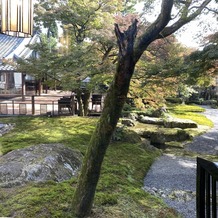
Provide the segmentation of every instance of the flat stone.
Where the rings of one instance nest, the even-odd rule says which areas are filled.
[[[138,117],[138,121],[142,123],[147,124],[161,125],[167,128],[179,128],[183,129],[192,128],[198,128],[198,127],[197,123],[191,120],[186,119],[182,119],[170,117],[164,119],[162,118],[150,117],[141,115]]]
[[[138,121],[145,124],[149,124],[162,125],[164,124],[164,120],[162,118],[150,117],[141,115],[138,117]]]
[[[169,128],[179,128],[183,129],[194,128],[198,128],[198,127],[197,123],[191,120],[185,119],[173,118],[171,118],[167,120],[164,123],[164,127]]]

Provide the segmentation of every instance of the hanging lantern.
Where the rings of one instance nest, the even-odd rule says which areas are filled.
[[[33,32],[33,0],[1,0],[2,13],[1,14],[1,32],[8,35],[19,37],[31,37]]]

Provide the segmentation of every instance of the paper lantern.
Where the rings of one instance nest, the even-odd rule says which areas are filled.
[[[31,37],[33,32],[33,0],[1,0],[2,13],[1,14],[1,33],[9,35],[19,37]]]

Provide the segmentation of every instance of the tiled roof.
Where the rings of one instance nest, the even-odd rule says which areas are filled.
[[[15,60],[19,58],[25,59],[30,57],[30,56],[32,52],[26,45],[35,43],[38,41],[39,37],[38,35],[35,35],[31,38],[21,38],[0,34],[0,71],[14,71],[14,68],[11,66],[7,64],[2,64],[2,60],[5,59],[11,59]]]
[[[18,58],[26,59],[30,57],[32,53],[32,50],[29,50],[31,49],[25,46],[23,50],[17,54],[15,54],[15,57]],[[37,43],[37,42],[39,39],[39,35],[35,34],[37,35],[35,35],[31,38],[29,38],[29,40],[28,45],[32,45],[36,43]]]
[[[0,63],[0,72],[3,71],[4,72],[9,71],[7,72],[15,71],[13,67],[11,65],[5,64]]]
[[[4,56],[6,58],[8,56],[12,53],[13,53],[16,48],[23,42],[24,38],[21,38],[9,36],[2,34],[0,34],[0,58],[1,60]]]

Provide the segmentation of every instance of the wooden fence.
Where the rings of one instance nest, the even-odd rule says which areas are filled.
[[[19,99],[20,98],[15,98],[11,100],[9,99],[0,101],[0,115],[4,115],[2,116],[8,115],[12,116],[13,115],[46,115],[49,113],[52,115],[58,115],[58,98],[60,98],[61,97],[48,96],[50,97],[32,96],[30,97],[25,97],[25,100]]]
[[[0,100],[0,116],[26,115],[46,115],[50,116],[61,115],[68,115],[66,114],[74,115],[78,113],[78,105],[76,99],[71,96],[27,96],[26,95],[25,100],[20,98],[4,99]],[[92,98],[89,103],[89,109],[90,115],[100,113],[102,109],[103,101],[98,100],[97,102],[95,98]]]

